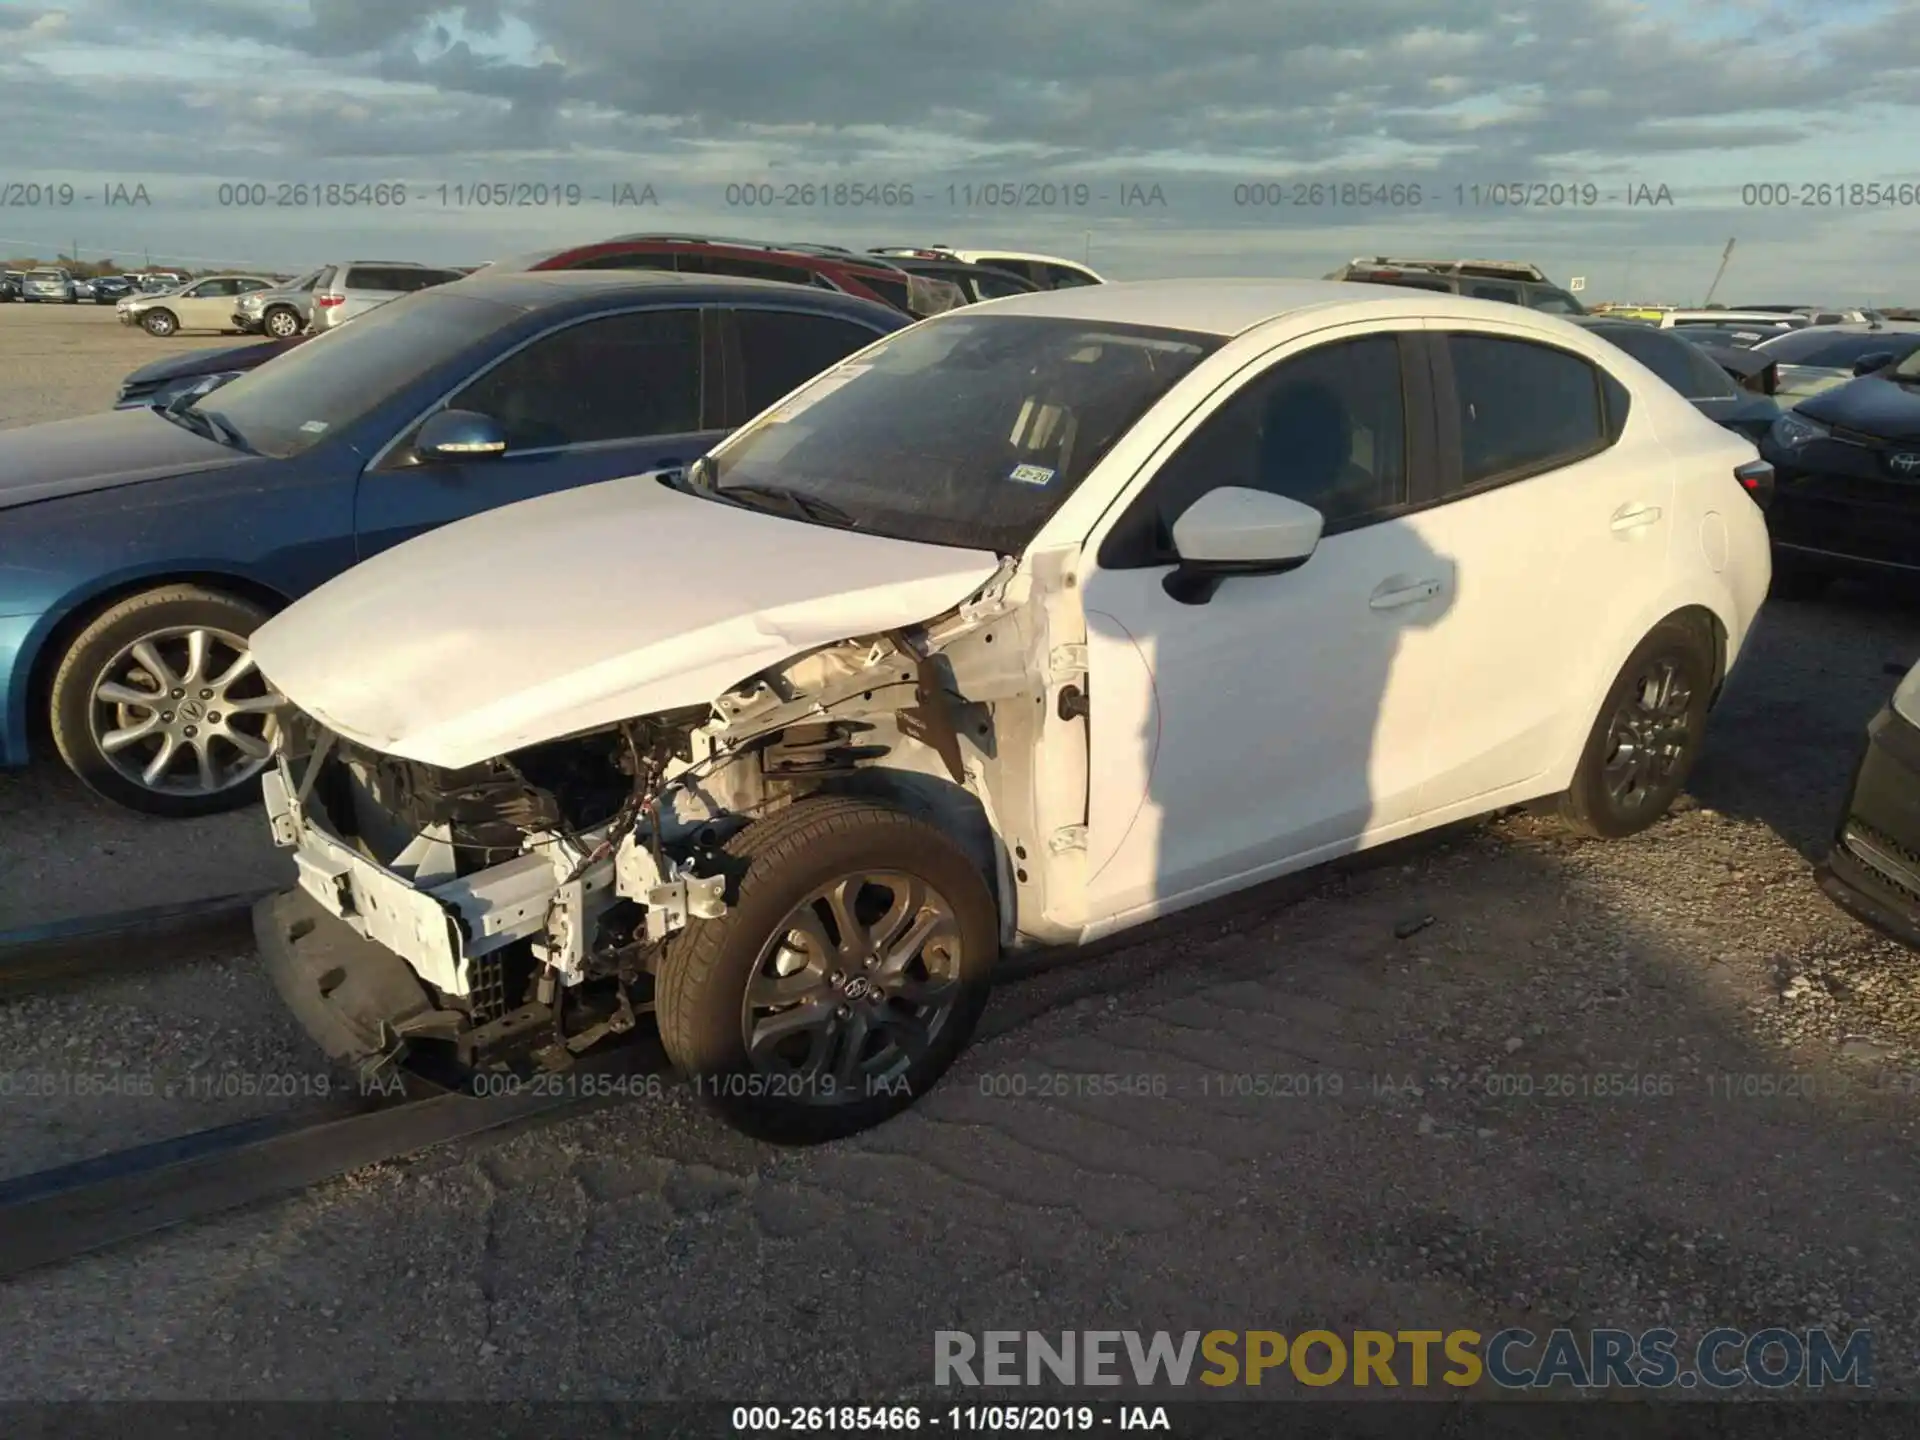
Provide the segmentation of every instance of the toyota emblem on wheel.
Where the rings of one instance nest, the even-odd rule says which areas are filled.
[[[1904,452],[1891,456],[1888,463],[1891,470],[1898,474],[1910,476],[1920,472],[1920,452]]]

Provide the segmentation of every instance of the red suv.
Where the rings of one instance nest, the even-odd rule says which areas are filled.
[[[825,288],[877,301],[917,318],[943,312],[966,302],[961,290],[947,282],[911,274],[877,257],[823,245],[795,245],[731,238],[638,233],[495,263],[502,270],[659,269],[691,274],[771,280]]]

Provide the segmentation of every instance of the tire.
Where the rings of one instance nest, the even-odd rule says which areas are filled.
[[[289,338],[300,331],[302,324],[297,312],[287,306],[276,306],[269,309],[262,318],[261,333],[277,339]]]
[[[162,307],[147,311],[142,317],[140,323],[149,334],[162,339],[175,333],[178,328],[177,318],[169,311]]]
[[[937,828],[892,806],[854,798],[809,799],[737,833],[725,846],[730,909],[719,919],[693,921],[670,941],[656,980],[656,1016],[664,1048],[703,1102],[731,1126],[755,1137],[785,1144],[814,1144],[863,1131],[897,1114],[934,1085],[965,1047],[984,1008],[998,951],[998,911],[992,892],[976,865]],[[896,973],[891,984],[940,987],[944,1011],[921,1006],[917,1019],[895,1007],[912,1004],[895,995],[859,997],[868,972],[816,945],[812,956],[790,943],[800,931],[803,901],[845,877],[885,875],[919,882],[924,902],[944,910],[945,922],[907,955],[910,974]],[[795,1029],[788,1039],[810,1050],[804,1061],[774,1054],[757,1063],[748,1043],[748,1025],[756,1021],[748,986],[757,977],[769,988],[780,977],[770,968],[783,959],[806,961],[791,977],[792,999],[769,1014],[834,1013],[825,1030]],[[853,1080],[830,1081],[810,1067],[817,1045],[822,1063],[865,1053],[868,1067],[889,1061],[880,1075],[857,1071]],[[819,938],[831,942],[824,899],[811,912]],[[863,883],[854,899],[874,903],[887,887]],[[899,951],[885,963],[868,963],[884,987]],[[849,985],[837,988],[826,976],[836,964]],[[922,908],[893,937],[919,929]]]
[[[1716,677],[1714,644],[1701,624],[1675,617],[1662,621],[1636,647],[1609,690],[1581,756],[1571,785],[1558,801],[1560,818],[1574,831],[1595,838],[1622,838],[1643,831],[1665,814],[1679,794],[1701,750]],[[1675,687],[1657,712],[1647,706],[1662,674],[1670,674]],[[1636,769],[1630,762],[1629,736],[1637,729],[1647,761]]]
[[[254,669],[225,679],[245,641],[269,613],[249,600],[183,583],[136,594],[103,611],[71,642],[53,677],[49,706],[54,742],[67,767],[97,795],[133,811],[162,818],[184,818],[221,813],[258,803],[266,756],[257,752],[274,734],[268,687]],[[206,634],[202,684],[192,678],[189,632]],[[171,688],[131,651],[144,643],[178,683]],[[126,704],[100,697],[102,684],[135,698]],[[169,756],[152,780],[144,776],[164,748]],[[209,771],[202,773],[197,760],[206,753]],[[155,704],[137,703],[148,694]]]
[[[1831,573],[1791,560],[1783,560],[1777,553],[1774,558],[1772,577],[1767,598],[1791,602],[1807,602],[1819,600],[1828,592],[1835,578]]]

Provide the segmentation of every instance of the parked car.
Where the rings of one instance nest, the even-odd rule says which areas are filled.
[[[1592,316],[1572,317],[1573,322],[1624,350],[1668,383],[1706,417],[1755,443],[1770,430],[1780,413],[1779,404],[1765,390],[1742,386],[1742,377],[1715,360],[1705,348],[1692,345],[1673,334],[1638,321]],[[1763,505],[1769,497],[1760,495]]]
[[[1818,873],[1827,894],[1856,917],[1913,948],[1920,949],[1920,665],[1916,665],[1903,677],[1889,702],[1870,723],[1833,844]]]
[[[1920,576],[1920,350],[1901,361],[1799,401],[1781,417],[1759,448],[1775,468],[1777,491],[1769,518],[1773,535],[1776,593],[1798,599],[1817,595],[1839,574]]]
[[[164,294],[179,290],[189,284],[191,277],[179,272],[169,271],[151,271],[141,273],[138,279],[138,287],[143,294]]]
[[[1796,315],[1804,318],[1810,326],[1820,326],[1883,321],[1886,317],[1876,310],[1856,308],[1839,308],[1822,306],[1765,304],[1729,307],[1736,311]]]
[[[98,305],[113,304],[136,293],[134,284],[124,276],[100,276],[91,281],[91,299]]]
[[[22,284],[22,299],[29,302],[70,304],[78,303],[73,278],[67,270],[57,267],[42,267],[25,272]]]
[[[911,256],[895,253],[885,258],[911,275],[944,281],[953,285],[960,291],[964,303],[976,303],[1015,294],[1032,293],[1041,288],[1032,281],[1009,272],[928,252]]]
[[[287,283],[243,294],[236,300],[231,318],[234,329],[247,334],[263,334],[279,339],[295,336],[308,328],[313,314],[313,300],[316,289],[329,273],[329,267],[324,266]]]
[[[203,395],[311,338],[303,333],[285,339],[164,356],[129,373],[122,381],[115,403],[117,410],[174,404],[187,395]]]
[[[378,554],[267,622],[253,637],[260,671],[302,712],[264,785],[274,837],[298,857],[301,886],[258,910],[255,931],[287,1003],[337,1061],[371,1067],[392,1056],[451,1075],[581,1050],[651,1010],[667,1054],[736,1125],[783,1140],[825,1139],[879,1122],[927,1091],[968,1041],[1001,949],[1083,942],[1342,854],[1540,796],[1585,834],[1624,836],[1650,826],[1677,794],[1767,587],[1766,523],[1737,478],[1760,462],[1627,353],[1556,317],[1449,296],[1327,282],[1180,280],[1035,293],[934,317],[851,357],[765,411],[671,486],[640,478],[527,501]]]
[[[883,303],[914,318],[939,313],[957,304],[957,295],[944,283],[917,279],[881,258],[832,247],[790,244],[733,238],[656,234],[636,234],[495,262],[492,268],[538,271],[582,269],[654,269],[686,274],[749,278],[832,289]]]
[[[210,330],[223,333],[233,331],[232,314],[236,296],[271,288],[272,282],[261,276],[220,275],[203,278],[180,289],[156,295],[131,296],[116,303],[116,314],[121,324],[138,325],[154,337],[166,338],[181,330]]]
[[[1767,338],[1753,348],[1779,364],[1779,394],[1796,401],[1848,382],[1857,376],[1891,365],[1920,348],[1920,327],[1899,328],[1869,323],[1809,327]]]
[[[459,271],[407,262],[353,261],[328,266],[312,288],[309,325],[316,331],[329,331],[405,295],[465,278]]]
[[[1657,323],[1662,328],[1714,327],[1723,329],[1748,328],[1766,332],[1773,332],[1803,328],[1810,323],[1804,315],[1761,311],[1741,312],[1725,309],[1710,309],[1692,310],[1675,309],[1664,312]]]
[[[1049,255],[1018,251],[990,249],[961,249],[945,246],[924,247],[883,247],[869,252],[877,256],[906,259],[944,256],[966,263],[1007,272],[1028,280],[1039,290],[1070,288],[1106,283],[1103,278],[1086,265]]]
[[[1667,328],[1669,332],[1689,342],[1726,348],[1748,349],[1776,336],[1792,333],[1798,327],[1788,324],[1749,321],[1720,324],[1690,322]],[[1659,329],[1658,320],[1647,322]]]
[[[10,303],[19,302],[22,298],[22,286],[24,278],[24,272],[9,270],[0,273],[0,303]]]
[[[1371,284],[1386,284],[1523,306],[1550,314],[1577,315],[1586,313],[1585,307],[1572,294],[1552,282],[1538,266],[1528,262],[1464,259],[1399,259],[1388,257],[1359,257],[1329,275],[1329,279]]]
[[[94,297],[94,282],[89,278],[75,278],[72,283],[72,298],[75,303],[92,301]]]
[[[0,764],[25,762],[31,723],[48,718],[60,756],[98,794],[153,815],[203,815],[249,802],[267,758],[275,705],[245,657],[248,637],[265,615],[363,558],[449,520],[540,493],[688,463],[735,425],[834,361],[906,322],[888,307],[822,291],[654,275],[496,275],[431,289],[369,312],[338,332],[315,337],[200,398],[0,432]]]

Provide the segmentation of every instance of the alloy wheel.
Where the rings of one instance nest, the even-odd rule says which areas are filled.
[[[919,878],[896,871],[848,874],[816,889],[792,910],[761,951],[746,989],[742,1017],[747,1053],[755,1072],[798,1079],[792,1095],[817,1103],[854,1103],[904,1076],[942,1032],[961,997],[961,937],[954,910],[945,898]]]
[[[123,778],[152,792],[203,797],[229,790],[258,775],[269,762],[277,732],[276,712],[286,703],[264,680],[241,637],[220,629],[196,626],[157,630],[124,647],[101,672],[93,688],[90,721],[99,751]]]
[[[1691,711],[1694,691],[1678,664],[1668,657],[1651,660],[1629,690],[1610,722],[1606,762],[1601,773],[1607,792],[1623,813],[1638,811],[1665,788],[1685,758],[1692,739]]]

